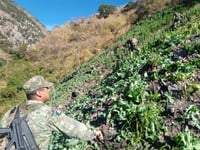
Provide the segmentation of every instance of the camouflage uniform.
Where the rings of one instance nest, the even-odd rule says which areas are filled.
[[[70,137],[78,138],[84,140],[91,140],[95,138],[95,131],[90,130],[88,127],[81,123],[73,119],[68,117],[60,110],[53,107],[47,105],[41,102],[31,100],[28,101],[19,105],[20,111],[20,116],[25,117],[26,117],[27,120],[30,128],[35,138],[36,142],[39,146],[41,150],[47,150],[51,135],[53,130],[58,130],[58,129]],[[1,127],[6,127],[7,125],[7,121],[10,111],[8,111],[1,121]]]
[[[182,25],[184,21],[184,17],[179,13],[178,12],[174,12],[174,16],[173,25],[173,29],[176,29]]]
[[[36,142],[41,150],[47,150],[52,132],[53,130],[57,130],[61,131],[70,137],[77,138],[87,141],[89,141],[95,138],[96,138],[96,132],[90,129],[85,125],[84,124],[73,119],[67,116],[63,113],[61,109],[59,109],[55,108],[37,100],[27,100],[27,101],[19,105],[20,111],[20,116],[26,118],[29,126],[32,132]],[[8,121],[11,109],[4,116],[0,122],[0,127],[7,127],[8,125]],[[46,86],[49,85],[53,85],[49,83],[48,82],[44,83],[42,78],[42,80],[37,84]],[[28,85],[30,82],[23,84],[28,87],[25,88],[33,90],[34,89],[38,87],[36,86],[37,87],[31,89]],[[34,81],[32,79],[31,84],[36,82]],[[29,90],[25,91],[29,93]]]
[[[140,53],[140,48],[138,47],[138,43],[137,38],[133,37],[133,38],[127,40],[126,44],[128,48],[128,51],[129,49],[131,56],[131,60],[133,58],[133,54],[134,50]]]

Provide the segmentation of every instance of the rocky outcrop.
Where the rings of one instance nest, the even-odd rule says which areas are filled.
[[[25,44],[28,46],[30,46],[35,43],[41,38],[45,36],[48,32],[46,28],[36,19],[30,14],[12,1],[8,0],[1,0],[0,3],[0,49],[1,49],[7,52],[10,51],[11,48],[15,48],[21,46],[19,45]]]

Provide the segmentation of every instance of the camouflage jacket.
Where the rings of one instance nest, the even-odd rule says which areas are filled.
[[[25,117],[26,117],[27,120],[30,128],[35,138],[36,142],[41,150],[47,150],[52,132],[54,130],[58,130],[58,129],[67,135],[67,136],[84,140],[88,141],[93,139],[97,136],[95,136],[95,131],[92,130],[82,123],[75,120],[67,116],[60,110],[48,105],[44,104],[44,103],[33,100],[28,100],[28,101],[19,105],[20,111],[20,116]],[[5,114],[0,123],[0,127],[7,127],[9,115],[11,110]]]

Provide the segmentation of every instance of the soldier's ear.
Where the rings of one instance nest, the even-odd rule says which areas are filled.
[[[35,93],[36,96],[41,97],[42,95],[42,91],[40,90],[36,90]]]

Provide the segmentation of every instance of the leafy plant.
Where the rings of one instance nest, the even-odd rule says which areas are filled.
[[[194,136],[190,131],[188,128],[186,128],[184,133],[180,133],[175,136],[174,137],[175,147],[173,147],[173,150],[198,150],[200,146],[200,141],[194,137]]]
[[[144,20],[139,21],[137,25],[126,35],[125,35],[120,39],[119,44],[123,45],[133,34],[138,37],[141,45],[141,53],[135,56],[133,61],[128,55],[126,46],[117,51],[111,48],[106,50],[102,55],[97,56],[80,68],[79,73],[75,73],[62,83],[57,90],[63,94],[73,90],[69,88],[74,86],[78,87],[84,83],[93,80],[97,81],[98,76],[111,67],[113,67],[111,72],[97,85],[90,88],[88,93],[79,97],[70,109],[68,106],[65,113],[79,120],[83,120],[88,123],[91,118],[91,116],[96,115],[98,121],[100,120],[104,124],[109,125],[110,130],[114,130],[118,133],[112,137],[113,142],[118,143],[122,141],[127,144],[125,147],[130,148],[136,147],[140,149],[147,149],[156,144],[160,148],[172,146],[165,143],[163,146],[160,142],[160,136],[167,130],[166,127],[161,124],[166,116],[163,116],[165,107],[163,107],[163,102],[176,103],[176,98],[171,91],[167,87],[168,81],[171,86],[181,81],[184,82],[191,78],[197,70],[198,62],[198,56],[193,59],[189,59],[190,55],[197,53],[196,49],[197,44],[192,46],[185,42],[191,35],[190,29],[191,30],[199,31],[198,26],[192,26],[197,23],[190,23],[190,25],[185,25],[189,28],[182,28],[172,31],[169,28],[170,19],[172,19],[173,9],[167,9],[163,12],[158,12],[153,16]],[[173,48],[182,45],[187,52],[186,58],[187,62],[182,62],[181,57],[176,61],[172,59],[173,55]],[[155,92],[147,92],[147,88],[150,82],[158,81],[159,79],[163,79],[166,83],[165,91],[161,91],[162,86],[158,83]],[[192,108],[186,112],[184,118],[192,118],[195,123],[197,113],[194,108]],[[198,91],[198,85],[194,84],[189,86]],[[140,71],[145,64],[150,65],[142,71]],[[83,143],[77,143],[77,147],[85,144]],[[58,96],[54,95],[55,99],[58,97],[62,99],[59,93]],[[187,136],[183,141],[192,142],[192,140],[186,140]],[[168,14],[164,20],[163,18],[164,14]],[[92,68],[92,71],[88,71],[88,68]],[[91,123],[95,125],[94,119]],[[94,70],[98,67],[98,71]],[[97,125],[101,125],[99,121]],[[182,137],[177,136],[177,139]],[[174,149],[179,147],[177,145]],[[105,138],[107,135],[105,132]],[[97,92],[94,94],[90,93]]]
[[[200,123],[199,118],[200,112],[199,108],[195,105],[191,105],[186,108],[184,113],[182,117],[183,120],[188,122],[189,121],[190,121],[192,125],[200,130]]]

